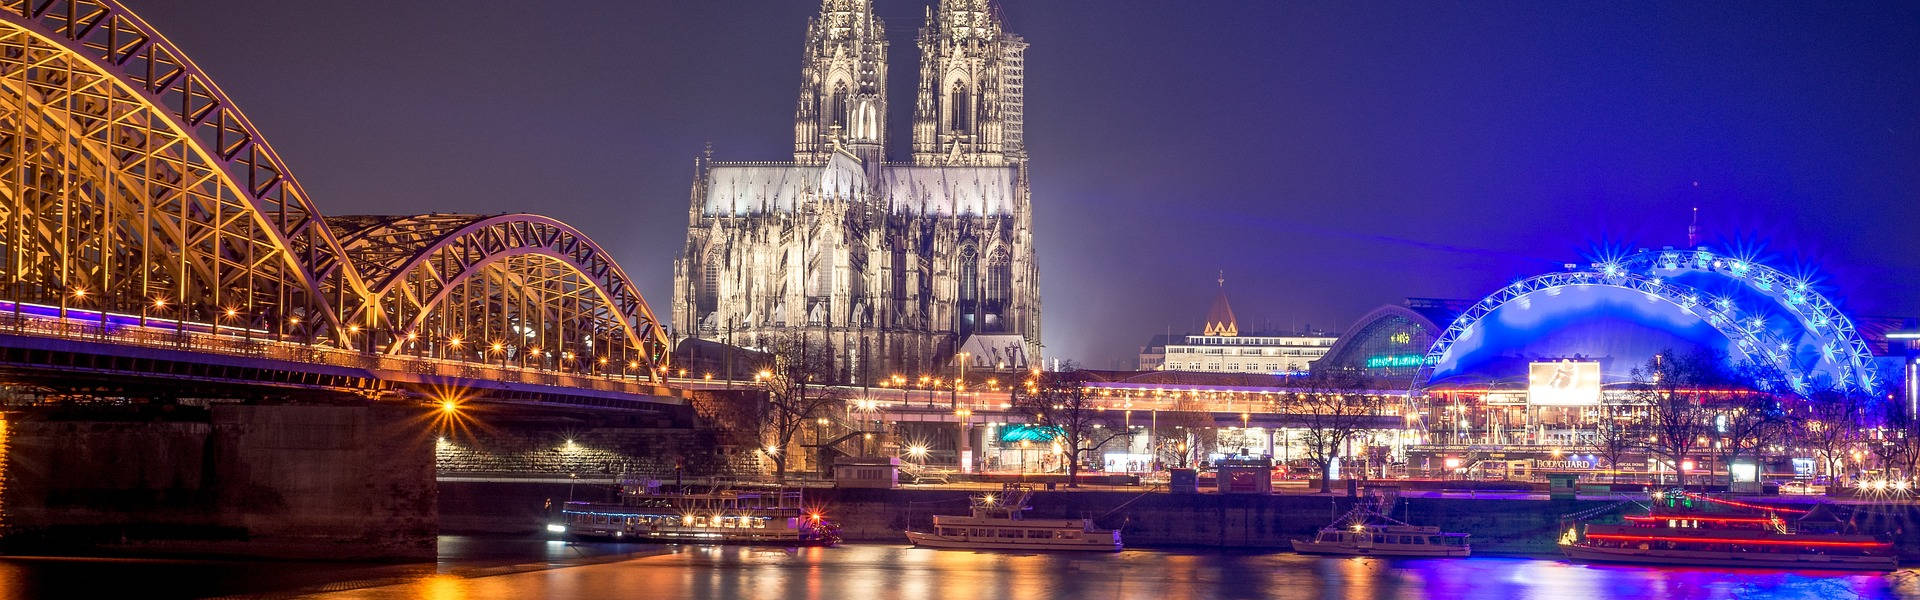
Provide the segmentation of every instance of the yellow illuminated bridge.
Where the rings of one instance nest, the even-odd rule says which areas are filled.
[[[70,360],[67,372],[178,371],[169,376],[259,381],[296,387],[366,388],[374,381],[426,384],[489,382],[498,389],[536,395],[555,391],[608,398],[659,392],[653,384],[666,367],[668,341],[640,293],[601,247],[567,224],[532,214],[325,217],[253,123],[185,54],[128,9],[110,0],[0,0],[0,250],[0,362],[12,370]]]

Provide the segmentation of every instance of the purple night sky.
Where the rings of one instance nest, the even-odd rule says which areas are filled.
[[[1578,261],[1595,249],[1684,245],[1688,207],[1700,207],[1704,243],[1757,253],[1788,272],[1816,272],[1841,306],[1859,315],[1920,316],[1920,6],[1912,3],[1395,3],[1224,1],[1004,0],[1008,29],[1028,38],[1028,129],[1048,354],[1109,368],[1156,333],[1199,329],[1217,270],[1224,269],[1243,329],[1342,328],[1370,308],[1409,296],[1476,298],[1512,280]],[[670,302],[671,258],[683,242],[693,158],[709,140],[722,160],[787,160],[809,0],[527,2],[126,0],[213,76],[274,144],[325,213],[537,212],[573,223],[612,251],[658,311]],[[925,0],[875,0],[892,37],[891,128],[895,157],[903,157],[918,57],[912,39]]]

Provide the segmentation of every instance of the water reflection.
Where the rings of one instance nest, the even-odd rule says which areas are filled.
[[[661,556],[556,570],[469,579],[434,578],[400,586],[347,591],[324,597],[337,599],[548,598],[618,597],[861,600],[985,599],[1256,598],[1452,598],[1598,600],[1608,598],[1754,599],[1920,598],[1915,570],[1890,574],[1797,572],[1594,566],[1547,560],[1489,558],[1413,560],[1311,557],[1292,554],[1235,554],[1132,551],[1115,554],[1029,554],[956,552],[873,545],[854,545],[835,549],[778,549],[735,547],[678,547]]]
[[[9,511],[7,476],[9,469],[11,433],[10,424],[6,418],[5,413],[0,413],[0,538],[10,533],[9,528],[12,521]]]

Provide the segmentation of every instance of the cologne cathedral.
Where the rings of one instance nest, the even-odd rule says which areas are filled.
[[[796,106],[792,161],[722,161],[708,154],[697,159],[686,244],[676,263],[673,321],[680,341],[695,338],[753,349],[777,337],[801,337],[833,356],[834,377],[843,383],[873,382],[896,375],[942,377],[956,369],[1021,369],[1038,364],[1040,312],[1023,123],[1025,41],[1003,30],[1002,18],[991,0],[942,0],[928,9],[917,37],[920,59],[909,160],[889,160],[889,42],[869,0],[826,0],[809,24]]]

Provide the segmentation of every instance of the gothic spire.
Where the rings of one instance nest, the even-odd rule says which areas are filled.
[[[1203,335],[1233,337],[1238,335],[1237,321],[1228,301],[1224,286],[1224,271],[1222,270],[1217,278],[1218,290],[1207,314],[1203,331]]]
[[[814,164],[824,163],[837,147],[846,149],[867,161],[883,160],[885,154],[887,42],[883,24],[873,13],[870,0],[822,0],[820,14],[810,20],[803,62],[802,87],[796,104],[794,160]]]
[[[913,149],[916,164],[1007,165],[1024,159],[1024,40],[1003,30],[998,9],[990,0],[940,0],[937,10],[929,8],[918,38],[923,63],[914,120]]]

